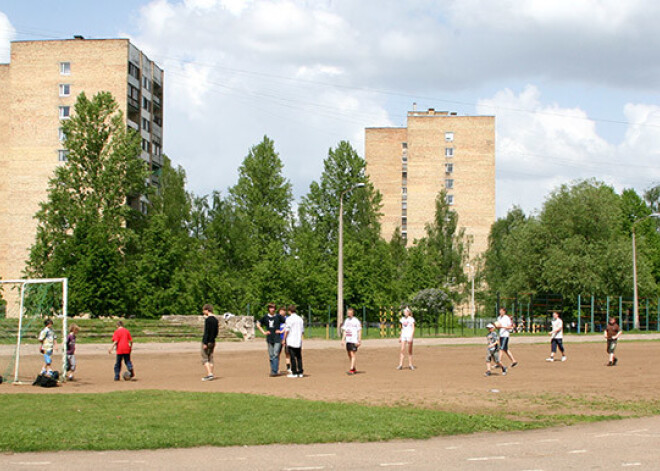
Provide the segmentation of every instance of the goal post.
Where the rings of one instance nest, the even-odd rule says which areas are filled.
[[[25,342],[25,338],[28,331],[33,328],[32,324],[37,319],[41,319],[45,317],[61,318],[62,322],[61,350],[62,370],[59,380],[64,382],[66,365],[66,339],[68,332],[68,278],[45,278],[43,279],[26,279],[0,280],[0,294],[6,302],[6,317],[11,318],[17,318],[16,340],[13,352],[9,352],[10,360],[6,365],[5,371],[0,370],[0,374],[6,375],[5,380],[18,384],[26,383],[21,379],[30,377],[21,373],[21,347]],[[58,289],[49,291],[48,285],[56,286],[61,283],[61,294]]]

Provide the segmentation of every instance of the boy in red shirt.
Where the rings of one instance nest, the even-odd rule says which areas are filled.
[[[113,344],[109,350],[109,354],[112,354],[113,349],[116,349],[116,359],[114,369],[114,380],[118,382],[120,378],[121,364],[123,359],[131,378],[135,377],[133,365],[130,358],[132,346],[132,338],[130,332],[124,326],[122,321],[117,321],[117,328],[112,337]]]

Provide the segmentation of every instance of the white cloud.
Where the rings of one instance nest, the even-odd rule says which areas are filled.
[[[9,19],[4,13],[0,12],[0,63],[9,63],[10,57],[10,41],[15,38],[16,32]]]

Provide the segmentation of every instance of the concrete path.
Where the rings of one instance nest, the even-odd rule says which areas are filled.
[[[0,470],[44,469],[73,471],[93,469],[97,471],[121,469],[144,470],[180,470],[217,469],[237,471],[273,470],[284,471],[343,470],[425,470],[544,471],[597,469],[602,470],[660,470],[660,416],[582,425],[527,432],[485,433],[464,436],[444,437],[421,441],[403,441],[372,443],[338,443],[311,445],[276,445],[248,447],[208,448],[133,451],[36,453],[0,455]]]

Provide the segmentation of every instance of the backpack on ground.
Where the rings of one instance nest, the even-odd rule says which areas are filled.
[[[53,376],[43,374],[39,374],[33,383],[33,386],[39,386],[47,388],[55,387],[59,386],[58,385],[57,377],[59,376],[59,373],[56,377],[54,373]]]

